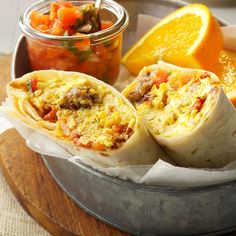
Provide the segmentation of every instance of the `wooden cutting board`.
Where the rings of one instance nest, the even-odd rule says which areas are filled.
[[[74,203],[59,186],[52,177],[39,155],[27,148],[24,141],[14,128],[4,133],[0,136],[0,165],[4,175],[15,196],[26,211],[40,224],[51,233],[54,235],[70,235],[93,236],[129,236],[111,227],[110,227],[90,216],[77,206]]]
[[[24,140],[21,137],[13,128],[0,135],[0,166],[7,181],[13,193],[25,210],[40,224],[53,235],[63,235],[98,236],[130,236],[127,234],[119,231],[99,221],[85,212],[77,206],[59,186],[52,177],[39,155],[30,150],[25,144]],[[10,65],[11,55],[8,56],[0,57],[0,104],[5,97],[5,85],[10,79]]]

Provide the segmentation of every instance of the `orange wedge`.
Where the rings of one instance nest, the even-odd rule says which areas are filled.
[[[141,69],[145,66],[156,63],[159,59],[179,66],[193,68],[201,68],[208,69],[216,62],[223,45],[223,36],[220,27],[208,8],[201,4],[192,4],[185,7],[181,8],[167,16],[157,24],[140,39],[123,57],[122,62],[132,75],[137,75]]]
[[[214,69],[210,70],[213,72],[218,76],[221,82],[221,84],[227,96],[231,101],[234,105],[236,108],[236,52],[234,52],[223,50],[220,54],[219,58],[217,62],[214,66]]]

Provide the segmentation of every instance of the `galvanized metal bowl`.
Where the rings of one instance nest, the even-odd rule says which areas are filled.
[[[178,188],[176,187],[146,186],[133,183],[108,176],[87,166],[82,164],[74,165],[66,160],[43,156],[42,157],[49,170],[59,184],[81,208],[97,218],[121,230],[137,235],[147,236],[160,235],[190,235],[203,234],[216,235],[236,230],[236,181],[232,181],[227,183],[201,187]],[[164,0],[119,1],[128,11],[130,15],[130,25],[127,32],[124,35],[124,52],[133,42],[127,39],[136,30],[137,14],[146,14],[155,16],[159,18],[163,17],[184,4],[179,1]],[[12,70],[12,80],[30,71],[29,63],[27,55],[25,38],[21,37],[16,47],[13,59]],[[221,20],[218,21],[223,25],[226,24]]]

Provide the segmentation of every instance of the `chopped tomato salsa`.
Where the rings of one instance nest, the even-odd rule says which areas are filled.
[[[119,70],[121,46],[121,35],[108,40],[94,44],[91,39],[90,34],[104,30],[105,30],[113,26],[113,22],[101,20],[101,16],[93,4],[90,3],[78,6],[73,4],[72,2],[53,2],[50,6],[49,13],[45,14],[41,12],[33,11],[30,16],[30,23],[31,27],[43,34],[45,34],[45,40],[34,40],[30,38],[27,38],[27,44],[30,62],[32,70],[50,69],[54,69],[72,71],[77,71],[91,75],[110,84],[113,84],[118,76]],[[52,35],[66,37],[65,40],[55,40],[54,42],[51,40],[47,40],[47,35]],[[71,36],[74,37],[78,36],[79,38],[67,39]]]
[[[64,32],[69,32],[69,36],[77,35],[75,33],[84,33],[86,34],[93,33],[112,26],[114,24],[110,21],[101,22],[98,12],[94,5],[95,4],[86,4],[78,6],[73,5],[71,2],[52,2],[51,5],[49,14],[44,14],[40,12],[35,11],[31,13],[30,19],[30,23],[33,28],[37,30],[41,31],[42,25],[46,27],[42,27],[46,29],[41,32],[54,35],[59,35],[63,36]]]

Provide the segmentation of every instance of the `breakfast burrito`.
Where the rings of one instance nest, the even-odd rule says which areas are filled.
[[[50,70],[37,71],[27,74],[20,78],[10,82],[7,87],[8,96],[12,102],[12,106],[8,108],[2,107],[10,116],[21,121],[28,126],[54,140],[74,155],[78,155],[89,158],[105,166],[119,166],[149,164],[155,163],[160,158],[165,158],[166,155],[146,129],[141,123],[132,104],[121,94],[112,87],[90,76],[81,73]]]
[[[123,92],[123,93],[135,106],[140,117],[144,119],[149,131],[157,141],[177,164],[181,166],[191,167],[212,168],[222,167],[236,159],[236,116],[235,109],[224,93],[221,87],[217,76],[210,72],[196,69],[186,69],[162,62],[158,62],[158,64],[149,66],[142,69],[138,76]]]

